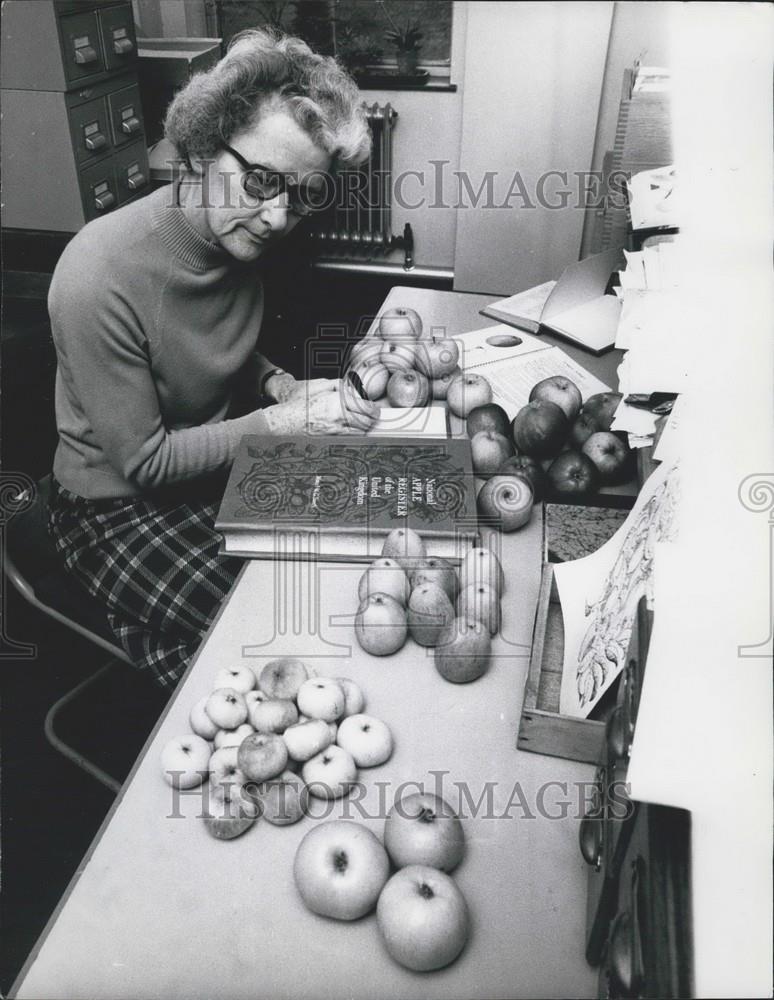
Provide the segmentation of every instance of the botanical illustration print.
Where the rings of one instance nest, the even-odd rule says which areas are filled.
[[[624,665],[638,603],[643,594],[652,605],[652,575],[655,546],[658,542],[674,540],[676,530],[676,509],[679,497],[679,473],[675,465],[642,508],[628,531],[598,600],[586,604],[584,616],[589,622],[579,649],[576,680],[580,707],[585,708],[601,694],[610,680],[618,674]]]

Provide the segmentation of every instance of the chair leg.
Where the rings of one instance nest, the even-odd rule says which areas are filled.
[[[52,705],[46,716],[44,724],[44,733],[49,743],[78,767],[100,782],[117,796],[122,786],[119,782],[58,737],[54,729],[55,720],[60,710],[65,707],[84,690],[89,687],[107,672],[115,664],[121,662],[116,659],[112,659],[101,668],[81,682]]]

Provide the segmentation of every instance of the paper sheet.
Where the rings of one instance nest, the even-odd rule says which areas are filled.
[[[506,298],[490,303],[489,308],[496,309],[513,315],[515,319],[525,319],[539,322],[545,303],[557,282],[552,280]]]
[[[673,463],[681,457],[683,439],[680,428],[684,426],[688,404],[686,395],[679,395],[676,400],[670,413],[666,416],[664,427],[653,454],[654,461]]]
[[[460,353],[459,365],[464,370],[471,370],[486,364],[505,361],[538,351],[544,351],[549,348],[544,341],[526,332],[514,328],[506,324],[497,325],[471,331],[453,338],[458,345]]]
[[[634,230],[678,225],[679,215],[675,167],[671,166],[636,173],[627,183],[632,226]]]
[[[367,436],[427,436],[447,438],[446,408],[442,406],[428,406],[415,408],[395,408],[385,407],[380,409],[378,420],[367,433]]]
[[[639,597],[644,596],[653,605],[652,574],[655,544],[670,539],[676,534],[679,496],[678,466],[668,467],[662,464],[650,476],[622,527],[596,552],[582,559],[555,565],[554,572],[562,607],[565,631],[565,649],[560,696],[560,713],[575,717],[586,718],[624,667]]]

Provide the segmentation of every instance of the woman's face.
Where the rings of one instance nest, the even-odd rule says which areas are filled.
[[[224,149],[215,158],[204,177],[202,203],[194,211],[193,222],[210,241],[218,245],[239,261],[250,262],[262,256],[271,244],[292,230],[301,218],[292,209],[286,192],[262,201],[247,195],[241,185],[245,170],[239,159]],[[331,156],[318,146],[287,112],[281,109],[265,111],[256,125],[233,136],[229,144],[244,160],[308,184],[309,188],[325,191],[325,174],[331,167]]]

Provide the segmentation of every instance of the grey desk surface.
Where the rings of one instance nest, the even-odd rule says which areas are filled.
[[[425,651],[410,640],[400,652],[386,659],[369,657],[354,642],[352,621],[361,566],[250,561],[141,755],[100,832],[15,985],[13,995],[21,997],[187,998],[498,997],[595,996],[596,974],[584,961],[586,873],[577,845],[580,805],[592,767],[515,750],[540,575],[542,523],[537,515],[524,530],[498,539],[507,576],[502,626],[489,672],[474,684],[459,686],[443,682]],[[283,653],[302,656],[322,674],[353,676],[367,693],[367,710],[384,719],[393,730],[397,749],[386,765],[361,773],[365,794],[354,806],[343,799],[327,816],[321,805],[295,826],[278,828],[262,821],[235,842],[214,841],[199,818],[200,796],[183,796],[176,817],[172,791],[162,779],[159,754],[167,739],[187,732],[190,706],[210,691],[218,668],[245,660],[255,667]],[[391,961],[381,944],[373,915],[348,925],[314,916],[304,909],[292,882],[293,857],[303,835],[321,819],[346,816],[381,833],[384,813],[404,781],[436,786],[462,811],[469,851],[455,875],[472,913],[472,937],[460,958],[451,967],[432,974],[412,974]],[[462,304],[466,330],[480,321],[469,296],[432,292],[439,299],[433,323],[462,322],[453,302]]]

